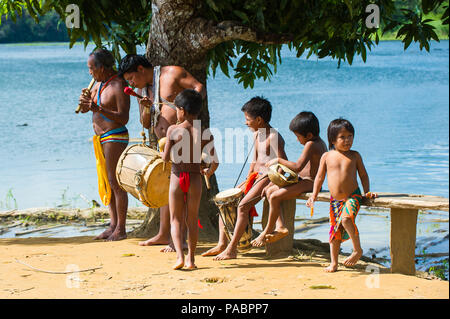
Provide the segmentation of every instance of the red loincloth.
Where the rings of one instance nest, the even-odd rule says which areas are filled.
[[[181,172],[179,176],[179,183],[180,187],[184,194],[184,201],[186,204],[187,199],[187,195],[190,185],[190,174],[187,172]],[[198,224],[199,228],[203,229],[203,227],[200,223],[200,221],[198,218]]]
[[[247,178],[244,188],[244,194],[247,194],[253,186],[259,174],[258,172],[252,172]],[[255,217],[259,216],[254,206],[252,206],[249,211],[250,216]]]

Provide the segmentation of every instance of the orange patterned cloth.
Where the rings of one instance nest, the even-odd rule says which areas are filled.
[[[347,214],[351,219],[355,228],[357,234],[358,234],[358,230],[356,226],[355,221],[357,215],[359,211],[362,199],[362,196],[359,188],[357,188],[349,197],[347,200],[334,200],[332,196],[330,198],[330,210],[329,214],[330,220],[329,243],[330,242],[335,239],[341,242],[348,240],[350,237],[346,231],[341,225],[343,214]]]

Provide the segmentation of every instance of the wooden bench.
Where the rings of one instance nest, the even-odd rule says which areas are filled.
[[[419,210],[430,210],[449,211],[449,199],[436,196],[392,193],[376,193],[380,196],[375,199],[363,199],[362,206],[390,208],[391,218],[390,243],[391,268],[391,272],[411,275],[415,275],[415,255],[416,233],[417,218]],[[293,248],[294,226],[294,221],[296,206],[296,199],[293,199],[282,202],[282,213],[290,235],[274,243],[266,245],[266,255],[269,257],[284,254],[291,254]],[[269,205],[266,199],[263,208],[262,224],[264,228],[266,226],[269,209]],[[318,194],[317,201],[330,202],[330,193],[325,191]],[[298,197],[297,199],[306,200],[310,197],[310,193],[305,193]]]

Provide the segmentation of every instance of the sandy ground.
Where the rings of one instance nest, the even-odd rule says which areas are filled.
[[[137,244],[139,239],[133,238],[118,242],[103,242],[93,241],[91,237],[74,237],[72,238],[42,238],[0,239],[0,298],[189,298],[253,298],[257,299],[278,298],[390,298],[449,298],[449,283],[445,281],[424,279],[419,277],[396,274],[390,274],[388,269],[381,269],[378,274],[367,269],[368,264],[360,262],[357,268],[351,270],[340,265],[338,273],[329,274],[324,272],[324,266],[328,265],[327,260],[313,257],[273,259],[267,260],[263,249],[255,249],[237,259],[218,262],[209,257],[196,257],[197,270],[171,270],[175,260],[175,253],[159,253],[160,246],[142,247]],[[19,261],[42,270],[52,271],[81,270],[102,267],[94,271],[81,272],[76,274],[54,274],[38,272],[18,262]],[[198,254],[213,246],[209,243],[199,245],[197,250]],[[313,289],[318,287],[328,286],[328,289]]]

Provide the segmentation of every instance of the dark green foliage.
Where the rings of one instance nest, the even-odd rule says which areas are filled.
[[[261,41],[254,43],[238,40],[221,43],[210,50],[207,55],[209,70],[214,76],[218,67],[225,75],[230,76],[230,68],[235,72],[234,76],[245,87],[252,87],[256,78],[269,79],[281,62],[280,51],[283,43],[287,43],[290,49],[296,51],[298,56],[316,54],[319,58],[330,57],[338,60],[338,67],[343,60],[352,65],[355,55],[359,55],[366,62],[367,52],[373,45],[378,44],[380,34],[393,31],[404,44],[405,50],[413,41],[420,43],[420,49],[425,48],[428,52],[431,40],[440,41],[430,18],[424,18],[425,13],[444,12],[435,19],[448,26],[448,0],[408,0],[404,1],[380,0],[322,0],[318,1],[306,0],[204,0],[199,2],[194,16],[218,23],[225,21],[233,21],[251,28],[261,34],[271,34],[276,36],[289,35],[290,41],[270,41]],[[81,10],[82,28],[69,30],[71,45],[80,38],[84,40],[86,45],[92,39],[98,46],[109,44],[119,59],[119,46],[127,53],[136,53],[136,46],[146,44],[148,39],[151,17],[151,1],[147,0],[120,1],[116,0],[28,0],[24,1],[0,0],[0,15],[7,14],[14,20],[22,11],[21,6],[26,7],[31,16],[38,20],[38,16],[54,8],[64,22],[66,6],[71,3],[77,4]],[[368,28],[365,22],[368,15],[365,10],[370,3],[378,5],[380,12],[380,29]]]
[[[0,26],[0,43],[10,43],[33,42],[65,42],[69,41],[69,38],[65,24],[61,22],[59,16],[54,12],[49,12],[43,16],[39,16],[40,23],[36,24],[32,17],[27,12],[23,12],[23,16],[17,17],[16,22],[9,20],[4,21]]]

